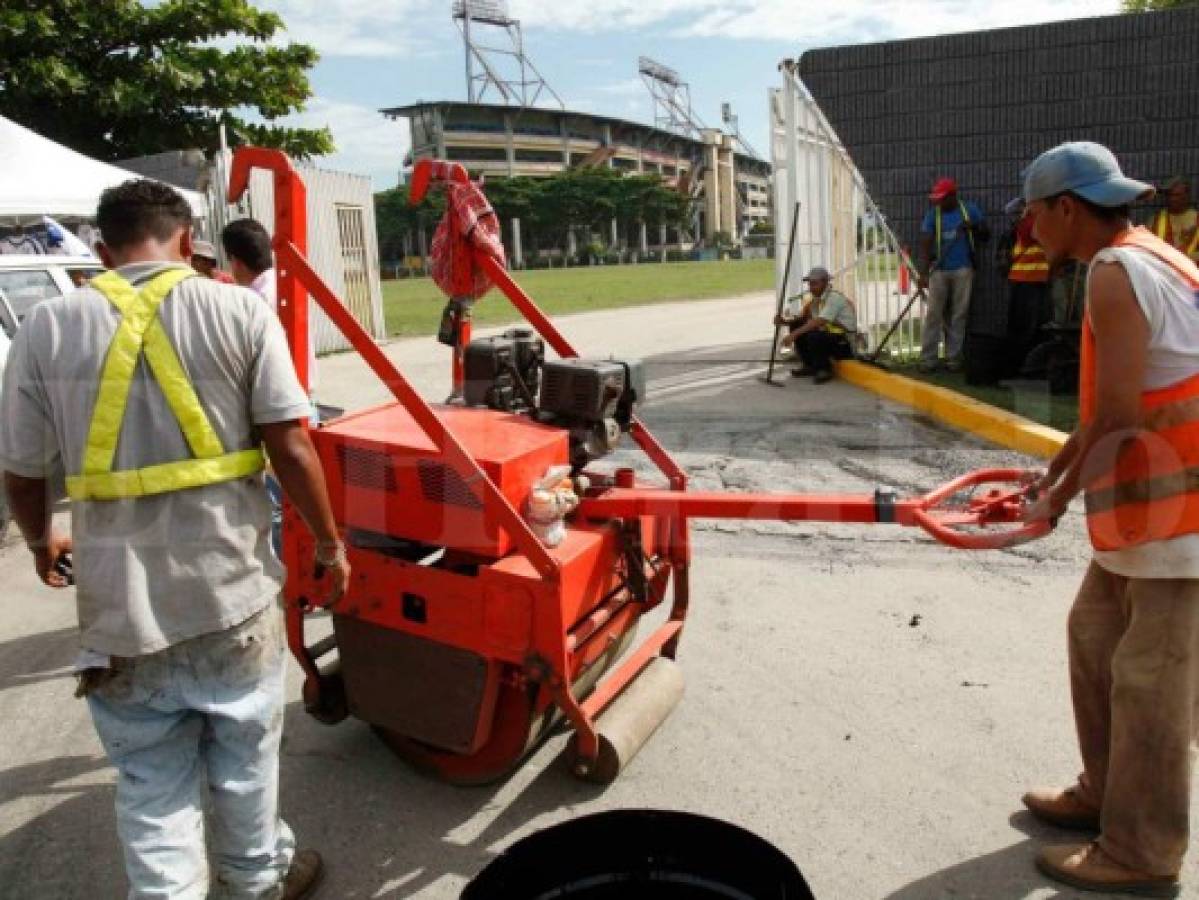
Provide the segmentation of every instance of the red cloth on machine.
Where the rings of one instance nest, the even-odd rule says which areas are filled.
[[[497,216],[479,185],[472,182],[449,181],[446,185],[447,209],[434,234],[431,249],[431,274],[436,284],[450,297],[476,299],[484,295],[492,286],[492,282],[475,262],[475,252],[482,252],[494,258],[502,268],[506,265],[501,232]]]

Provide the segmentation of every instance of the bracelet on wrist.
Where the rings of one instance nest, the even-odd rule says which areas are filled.
[[[317,541],[315,551],[315,559],[318,564],[327,566],[336,564],[346,559],[346,548],[344,543],[338,539],[331,541]]]

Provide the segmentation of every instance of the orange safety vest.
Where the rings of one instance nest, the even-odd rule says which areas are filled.
[[[1036,242],[1025,243],[1018,236],[1011,252],[1012,262],[1007,279],[1012,282],[1029,283],[1046,283],[1049,278],[1049,264],[1043,248]]]
[[[1094,549],[1105,551],[1119,550],[1199,532],[1199,375],[1160,389],[1144,391],[1141,396],[1141,420],[1138,432],[1120,446],[1113,468],[1084,487],[1088,529]],[[1199,268],[1180,251],[1140,226],[1122,233],[1112,246],[1139,248],[1168,264],[1199,295]],[[1095,340],[1089,317],[1084,316],[1080,372],[1080,417],[1083,425],[1092,421],[1095,414]]]
[[[1154,233],[1160,238],[1184,253],[1194,261],[1199,262],[1199,225],[1195,228],[1188,243],[1176,239],[1172,229],[1168,210],[1163,209],[1158,212],[1154,222]],[[1185,239],[1185,234],[1179,237]]]

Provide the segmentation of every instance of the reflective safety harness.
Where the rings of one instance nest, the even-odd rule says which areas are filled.
[[[1186,235],[1174,236],[1168,211],[1164,209],[1157,214],[1154,225],[1154,233],[1160,238],[1180,250],[1194,261],[1199,262],[1199,221],[1193,232],[1190,242],[1184,246],[1179,242]]]
[[[1088,529],[1094,548],[1103,551],[1118,550],[1199,532],[1199,375],[1168,386],[1142,392],[1140,402],[1141,417],[1138,434],[1121,445],[1113,466],[1086,485],[1085,497]],[[1122,232],[1112,246],[1139,248],[1169,265],[1199,298],[1199,268],[1178,250],[1141,227]],[[1094,421],[1097,383],[1095,338],[1088,315],[1083,326],[1080,374],[1080,419],[1084,425]]]
[[[943,255],[942,238],[942,208],[938,205],[935,209],[935,243],[938,265]],[[963,226],[970,226],[971,220],[968,211],[963,202],[959,200],[958,204]],[[973,232],[967,227],[967,235],[971,251],[976,252],[976,247]]]
[[[140,291],[115,272],[106,272],[90,282],[122,315],[106,354],[80,472],[67,478],[67,494],[74,501],[124,499],[188,489],[232,480],[259,472],[264,466],[264,455],[260,447],[227,453],[209,420],[175,350],[164,331],[157,311],[172,288],[197,273],[187,268],[173,268],[151,279]],[[137,469],[112,471],[135,369],[144,356],[195,458],[160,463]]]
[[[820,313],[831,289],[830,287],[822,297],[817,298],[809,292],[805,295],[808,299],[806,305],[811,304],[811,315],[821,319]],[[849,333],[848,329],[827,319],[825,324],[821,330],[834,335],[844,335]],[[853,302],[848,297],[842,296],[852,309],[856,309]]]

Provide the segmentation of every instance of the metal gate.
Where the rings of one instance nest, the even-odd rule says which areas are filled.
[[[824,266],[833,276],[839,289],[855,302],[860,332],[872,354],[911,299],[916,279],[907,254],[868,193],[863,178],[797,73],[794,61],[787,60],[780,67],[784,86],[770,91],[771,146],[775,197],[776,285],[781,288],[788,251],[787,245],[796,211],[794,259],[786,288],[787,298],[803,292],[803,277],[812,266]],[[924,305],[917,302],[881,352],[881,357],[899,360],[918,355]]]
[[[336,204],[336,213],[343,269],[344,289],[344,299],[352,314],[368,332],[375,333],[376,326],[370,288],[370,270],[365,236],[364,213],[362,207],[344,204]]]

